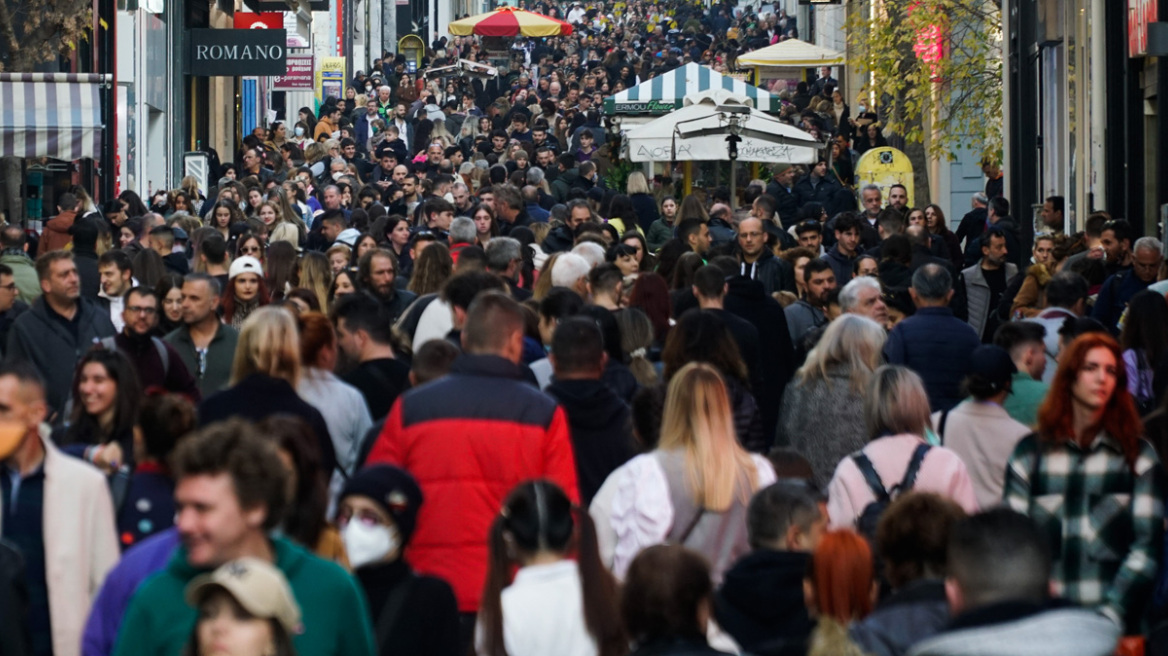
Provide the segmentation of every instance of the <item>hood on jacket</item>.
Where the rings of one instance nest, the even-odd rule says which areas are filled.
[[[806,553],[771,551],[755,551],[742,558],[725,574],[721,588],[715,593],[714,608],[719,625],[734,637],[746,651],[755,651],[762,643],[772,643],[777,639],[802,639],[807,637],[813,625],[804,605],[803,582],[809,557]]]
[[[909,651],[910,656],[1063,656],[1070,653],[1079,656],[1108,656],[1114,653],[1121,631],[1119,626],[1099,613],[1079,608],[1065,608],[1042,612],[1012,621],[947,631],[917,644]]]
[[[586,430],[601,430],[611,427],[619,418],[621,414],[629,412],[627,406],[602,380],[566,380],[553,382],[545,391],[556,397],[567,413],[573,419],[573,423]]]

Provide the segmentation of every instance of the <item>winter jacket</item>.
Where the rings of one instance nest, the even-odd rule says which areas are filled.
[[[405,595],[398,604],[397,618],[384,634],[378,626],[378,655],[383,656],[463,656],[459,649],[459,618],[456,601],[451,586],[441,579],[415,574],[402,558],[394,562],[373,564],[359,568],[354,573],[362,588],[368,604],[372,624],[376,627],[394,595]]]
[[[768,249],[764,249],[757,260],[753,263],[741,262],[741,275],[762,283],[765,292],[769,295],[779,291],[786,291],[795,292],[796,288],[795,283],[793,269],[787,261],[777,257]]]
[[[102,311],[96,304],[84,298],[79,298],[75,316],[76,334],[71,331],[42,298],[36,300],[30,309],[16,320],[10,331],[6,358],[27,361],[37,370],[45,381],[46,399],[52,411],[62,413],[67,402],[77,362],[96,343],[115,334],[115,330],[107,312]]]
[[[955,452],[966,465],[980,506],[984,508],[995,507],[1001,501],[1008,462],[1018,442],[1032,431],[1029,427],[1012,419],[1003,407],[993,402],[980,402],[971,398],[962,402],[947,412],[943,411],[934,412],[932,416],[932,427],[943,445]]]
[[[776,212],[784,229],[794,226],[797,222],[797,217],[801,204],[796,193],[783,187],[776,181],[772,180],[766,187],[766,193],[777,199]]]
[[[964,242],[964,266],[969,267],[981,259],[980,236],[985,231],[988,214],[986,207],[979,207],[972,210],[963,216],[955,235],[958,242]]]
[[[666,223],[663,218],[659,218],[650,225],[646,237],[648,248],[651,252],[657,252],[674,236],[674,226]]]
[[[460,612],[476,612],[487,568],[487,546],[484,540],[505,498],[518,483],[534,478],[547,478],[559,484],[574,502],[578,500],[577,474],[566,416],[553,399],[525,382],[519,366],[499,356],[463,354],[455,362],[448,376],[407,392],[397,399],[370,453],[368,464],[388,463],[400,466],[414,474],[426,498],[408,554],[409,563],[419,572],[438,576],[450,583],[455,590]]]
[[[202,397],[194,377],[187,368],[177,349],[160,338],[149,336],[142,337],[127,335],[124,330],[114,338],[117,349],[127,356],[137,372],[142,391],[154,387],[160,387],[172,393],[185,395],[194,402],[198,402]],[[163,363],[158,344],[167,350],[167,362]]]
[[[921,307],[911,316],[898,323],[889,334],[883,351],[888,363],[907,366],[921,376],[932,408],[936,410],[947,410],[958,404],[963,397],[960,387],[970,368],[972,351],[981,345],[981,340],[968,323],[956,318],[948,307]]]
[[[557,225],[549,231],[542,244],[544,251],[549,255],[555,253],[568,251],[572,249],[574,244],[574,236],[571,229],[564,225]]]
[[[864,423],[862,390],[853,390],[849,371],[838,365],[828,370],[828,378],[799,381],[787,386],[780,409],[776,445],[791,446],[810,461],[814,475],[812,480],[823,490],[840,460],[863,447],[867,442],[867,431]]]
[[[376,649],[365,599],[355,580],[338,565],[324,560],[284,538],[272,538],[276,566],[287,579],[300,610],[304,630],[291,637],[297,653],[324,656],[374,656]],[[114,653],[118,656],[145,655],[180,655],[188,644],[197,619],[197,610],[186,603],[183,591],[193,578],[208,571],[188,564],[186,547],[178,547],[163,571],[143,583],[131,600],[120,628]]]
[[[830,172],[817,183],[813,183],[811,175],[806,176],[795,184],[794,192],[798,199],[801,206],[814,202],[827,206],[833,201],[835,193],[842,188],[832,172]]]
[[[1099,290],[1095,304],[1092,309],[1091,316],[1099,321],[1114,334],[1118,335],[1119,331],[1118,323],[1126,308],[1128,303],[1135,294],[1148,288],[1154,281],[1149,282],[1141,279],[1129,270],[1112,275],[1106,279]]]
[[[822,310],[809,304],[803,300],[798,300],[785,308],[784,312],[787,322],[793,348],[797,348],[800,342],[810,330],[827,324],[828,320]]]
[[[107,575],[93,604],[83,633],[82,656],[109,656],[113,651],[119,629],[130,602],[141,583],[165,568],[181,542],[176,528],[170,528],[146,539],[125,552],[114,568]]]
[[[312,430],[320,447],[321,471],[329,475],[338,464],[327,425],[317,409],[299,397],[294,388],[285,380],[257,373],[249,376],[231,387],[206,398],[199,407],[199,423],[201,427],[236,416],[251,421],[260,421],[274,415],[289,415],[302,419]]]
[[[853,267],[857,256],[848,257],[841,253],[838,244],[824,254],[821,259],[827,261],[832,268],[835,275],[837,285],[841,288],[849,282],[853,276]]]
[[[977,512],[979,508],[968,471],[958,455],[947,448],[935,446],[928,450],[922,461],[912,490],[937,493],[954,501],[969,514]],[[840,460],[828,488],[828,502],[827,507],[830,525],[834,529],[855,529],[857,520],[868,505],[876,501],[876,496],[853,457],[845,457]],[[919,436],[910,434],[880,436],[867,444],[861,451],[868,459],[881,479],[885,490],[890,490],[901,482],[917,447],[925,442]]]
[[[179,252],[172,252],[161,258],[168,273],[173,273],[182,276],[184,276],[190,273],[190,264],[185,253]]]
[[[936,579],[925,579],[911,582],[895,592],[877,606],[869,616],[851,626],[849,632],[851,639],[869,656],[905,656],[913,645],[940,632],[950,620],[950,614],[943,581]]]
[[[206,351],[203,370],[199,370],[199,356],[190,335],[190,328],[185,325],[165,336],[163,340],[172,346],[190,375],[194,377],[202,398],[206,398],[227,387],[230,381],[235,351],[238,341],[238,331],[226,324],[220,324]]]
[[[31,652],[29,631],[24,619],[27,613],[28,597],[27,587],[25,583],[24,559],[16,547],[6,542],[0,542],[0,652],[6,656],[29,656]]]
[[[735,229],[726,221],[721,218],[715,217],[711,217],[707,223],[711,240],[711,246],[718,246],[735,242],[737,235]]]
[[[630,199],[638,218],[638,224],[643,232],[648,232],[652,226],[659,218],[659,212],[656,201],[652,195],[645,193],[630,194]]]
[[[76,211],[66,210],[46,222],[41,233],[37,254],[39,256],[54,250],[64,250],[72,241],[72,236],[70,230],[76,219]]]
[[[631,413],[628,405],[601,380],[556,380],[545,391],[558,402],[566,414],[577,470],[582,505],[588,504],[610,473],[638,453],[637,445],[632,432]]]
[[[998,309],[990,306],[991,291],[983,273],[979,261],[961,272],[961,277],[964,281],[964,296],[967,309],[968,322],[974,329],[980,337],[984,332],[990,313]],[[1017,267],[1009,261],[1006,265],[1006,281],[1012,280],[1017,273]]]
[[[0,263],[9,266],[13,271],[13,277],[20,295],[20,299],[31,305],[35,300],[41,296],[42,292],[33,260],[23,251],[19,249],[8,249],[0,252]]]
[[[96,300],[101,290],[100,274],[98,264],[99,255],[91,248],[82,248],[75,245],[73,250],[74,260],[77,269],[81,287],[81,295],[92,300]]]
[[[59,656],[77,656],[80,652],[82,632],[92,603],[104,578],[117,561],[118,555],[113,506],[105,477],[94,467],[59,450],[51,440],[49,426],[41,423],[36,438],[41,440],[44,449],[42,526],[44,582],[46,587],[53,653]]]
[[[987,607],[975,608],[955,617],[945,631],[919,643],[910,650],[910,656],[1064,656],[1068,654],[1079,656],[1109,656],[1114,653],[1121,632],[1120,627],[1099,613],[1079,608],[1062,608],[1047,610],[1016,602],[1006,602]]]
[[[713,611],[719,627],[732,637],[744,651],[759,656],[770,656],[783,653],[785,648],[804,643],[814,627],[804,604],[803,583],[810,555],[800,552],[760,550],[749,554],[739,560],[725,573],[722,585],[714,596]]]
[[[779,407],[784,391],[794,372],[795,367],[793,350],[790,346],[790,333],[783,309],[775,299],[766,293],[760,283],[738,275],[728,280],[724,306],[725,310],[750,322],[756,329],[760,338],[759,358],[761,382],[754,384],[751,391],[759,407],[762,429],[768,440],[774,434],[779,412]]]

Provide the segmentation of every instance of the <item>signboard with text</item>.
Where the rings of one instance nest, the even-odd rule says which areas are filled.
[[[266,76],[283,75],[286,71],[286,32],[282,29],[231,30],[227,29],[193,29],[188,31],[189,54],[186,73],[195,76]]]
[[[319,101],[323,102],[325,98],[330,97],[342,98],[342,94],[346,71],[346,61],[344,57],[322,57],[319,68],[316,73],[317,88],[317,97]]]
[[[315,74],[315,60],[313,55],[287,55],[287,73],[282,76],[273,76],[271,90],[276,91],[310,91],[314,90]]]

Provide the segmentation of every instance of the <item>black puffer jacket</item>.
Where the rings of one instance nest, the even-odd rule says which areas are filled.
[[[566,413],[576,465],[581,502],[586,507],[612,471],[626,462],[638,452],[632,433],[631,413],[628,405],[613,392],[608,385],[599,380],[564,380],[553,382],[545,391],[557,400]]]
[[[754,552],[743,557],[726,573],[721,587],[714,596],[714,612],[719,626],[724,630],[747,652],[761,656],[783,653],[786,646],[805,643],[814,626],[804,606],[803,583],[809,557],[806,553],[762,550]]]

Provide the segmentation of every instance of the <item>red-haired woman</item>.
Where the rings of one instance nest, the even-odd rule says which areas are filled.
[[[868,542],[858,534],[849,530],[836,530],[824,534],[813,552],[804,583],[805,595],[809,613],[819,621],[809,640],[809,654],[830,654],[834,656],[860,656],[864,652],[848,638],[847,626],[863,619],[872,612],[878,590],[875,583],[873,556]]]
[[[1003,498],[1012,509],[1031,515],[1051,539],[1055,593],[1079,605],[1095,607],[1131,632],[1136,629],[1157,570],[1159,539],[1163,532],[1163,485],[1154,448],[1141,438],[1142,426],[1128,387],[1120,346],[1108,334],[1090,333],[1075,339],[1062,355],[1060,365],[1039,413],[1037,432],[1022,439],[1008,462]]]

